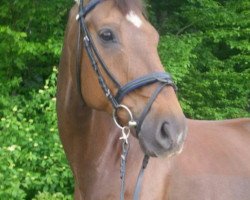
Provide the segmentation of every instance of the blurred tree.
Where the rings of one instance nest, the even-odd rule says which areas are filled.
[[[74,1],[62,0],[58,1],[16,0],[11,1],[1,0],[0,7],[0,108],[0,187],[0,199],[16,200],[29,199],[49,199],[70,199],[66,194],[73,195],[73,180],[57,132],[55,106],[56,74],[56,70],[52,73],[53,66],[58,65],[59,59],[68,12]]]
[[[180,98],[184,111],[188,117],[203,119],[217,119],[250,116],[249,109],[250,85],[250,4],[249,0],[236,1],[230,0],[226,1],[206,0],[183,0],[153,1],[149,0],[150,18],[160,32],[161,38],[161,42],[159,46],[160,55],[164,64],[174,75],[178,84],[180,91]]]
[[[0,6],[0,57],[0,80],[2,84],[0,86],[0,117],[3,106],[10,102],[5,98],[9,95],[13,97],[19,94],[27,95],[29,90],[33,89],[37,89],[43,85],[51,72],[53,66],[58,64],[62,43],[63,35],[69,9],[73,2],[65,0],[55,1],[52,2],[47,0],[42,1],[30,0],[13,0],[15,1],[2,0]]]

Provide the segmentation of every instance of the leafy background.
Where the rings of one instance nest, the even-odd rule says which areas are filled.
[[[57,70],[68,13],[74,1],[64,0],[44,1],[28,0],[2,0],[0,6],[0,144],[0,200],[19,200],[47,200],[72,199],[73,187],[73,180],[58,136],[55,109],[55,87]],[[148,17],[160,33],[159,55],[166,69],[172,73],[179,89],[178,95],[184,111],[187,117],[199,119],[220,119],[240,117],[249,117],[250,77],[250,2],[246,0],[237,1],[231,0],[156,0],[147,0]]]

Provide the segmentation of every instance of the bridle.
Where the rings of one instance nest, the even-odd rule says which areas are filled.
[[[121,168],[120,172],[122,181],[121,184],[120,200],[124,200],[126,167],[126,163],[129,147],[128,136],[129,138],[130,130],[131,128],[135,128],[137,137],[139,138],[140,130],[144,120],[149,112],[151,107],[158,95],[162,90],[166,86],[172,86],[176,92],[176,87],[172,80],[171,76],[165,72],[156,72],[143,76],[131,81],[126,84],[122,86],[110,71],[101,57],[94,43],[90,33],[86,25],[85,20],[86,15],[98,4],[102,1],[100,0],[91,0],[85,7],[83,4],[83,0],[80,0],[79,12],[75,19],[79,21],[80,27],[78,38],[77,62],[76,66],[77,66],[76,72],[77,78],[77,86],[81,97],[84,102],[81,90],[81,70],[80,43],[81,33],[83,40],[84,46],[93,68],[97,76],[100,85],[105,95],[113,106],[113,117],[114,121],[118,128],[122,129],[122,137],[119,139],[123,140],[122,147],[121,164]],[[159,85],[149,99],[145,107],[138,120],[134,120],[133,115],[129,108],[127,106],[120,104],[124,96],[137,89],[154,83],[159,83]],[[145,155],[143,160],[141,169],[138,176],[134,194],[134,200],[138,200],[141,188],[143,175],[149,159],[149,155]],[[113,95],[101,73],[100,69],[98,64],[99,64],[118,89],[117,95]],[[117,111],[123,109],[130,115],[130,120],[126,126],[122,126],[118,121],[117,116]]]
[[[122,137],[120,138],[123,142],[122,144],[121,167],[121,178],[122,182],[121,187],[120,200],[124,200],[125,186],[126,162],[129,148],[129,144],[128,139],[130,132],[130,128],[135,128],[136,134],[139,139],[141,127],[145,118],[149,112],[151,107],[158,95],[162,90],[166,86],[172,86],[176,92],[176,87],[172,80],[171,76],[165,72],[155,72],[138,78],[129,82],[123,86],[119,83],[115,77],[109,70],[99,53],[94,43],[85,21],[86,15],[98,4],[103,0],[91,0],[85,7],[83,4],[83,0],[80,0],[79,12],[75,19],[79,21],[80,26],[78,38],[77,57],[76,72],[77,80],[77,84],[78,90],[83,101],[84,101],[81,90],[81,67],[80,38],[84,38],[83,39],[84,46],[92,66],[95,72],[98,79],[100,85],[105,95],[108,99],[112,105],[113,109],[113,117],[114,121],[118,128],[122,129]],[[128,107],[120,103],[126,95],[135,90],[149,85],[154,84],[155,83],[159,83],[159,85],[153,93],[149,99],[144,109],[139,118],[135,120],[132,113]],[[134,194],[134,200],[139,199],[140,190],[141,188],[142,178],[149,159],[149,155],[145,155],[140,172],[138,177]],[[128,114],[130,116],[130,120],[126,126],[120,125],[117,114],[118,110],[125,110]],[[115,95],[113,95],[106,82],[100,70],[99,65],[100,65],[106,74],[119,90]]]

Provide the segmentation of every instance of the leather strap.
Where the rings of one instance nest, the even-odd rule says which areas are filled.
[[[143,178],[144,172],[147,166],[149,160],[149,156],[147,155],[145,155],[143,160],[141,169],[137,178],[136,186],[135,189],[133,199],[135,200],[139,200],[140,198],[139,199],[140,195],[139,197],[141,190],[141,189]]]
[[[160,84],[156,89],[148,101],[145,107],[145,108],[141,114],[138,120],[137,121],[136,132],[138,139],[139,137],[139,136],[142,124],[147,115],[150,110],[152,106],[152,105],[160,92],[161,92],[164,87],[168,85],[168,83],[162,83],[164,84]]]
[[[168,73],[164,72],[155,72],[139,78],[132,81],[128,83],[120,88],[119,89],[115,97],[115,100],[116,98],[117,102],[121,102],[124,96],[133,91],[144,86],[158,82],[165,83],[174,87],[176,87],[175,86],[170,75]]]
[[[95,8],[95,6],[101,2],[101,0],[91,0],[84,8],[83,1],[80,1],[80,7],[82,8],[79,12],[78,18],[82,18],[81,17],[85,18],[87,14]]]

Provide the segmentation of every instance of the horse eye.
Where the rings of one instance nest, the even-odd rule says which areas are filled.
[[[111,30],[107,29],[105,30],[103,30],[99,32],[99,37],[105,42],[116,42],[116,40],[115,36]]]

